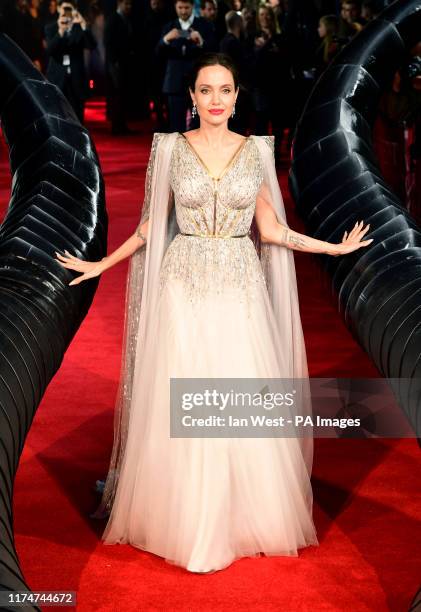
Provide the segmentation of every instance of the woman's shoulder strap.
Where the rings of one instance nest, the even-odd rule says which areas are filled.
[[[263,135],[261,138],[269,147],[271,151],[272,155],[274,155],[275,136],[273,135]]]
[[[260,135],[262,136],[253,135],[252,137],[263,143],[267,143],[266,144],[269,148],[272,155],[273,156],[274,156],[275,146],[275,139],[274,135]]]

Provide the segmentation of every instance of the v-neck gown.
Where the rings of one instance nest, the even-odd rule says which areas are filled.
[[[170,181],[180,231],[166,248],[160,272],[158,322],[155,349],[138,378],[148,389],[148,404],[136,408],[139,417],[129,424],[126,452],[119,477],[115,500],[102,538],[106,544],[127,543],[160,556],[170,563],[198,572],[224,569],[239,557],[267,555],[298,555],[297,550],[310,544],[318,545],[311,509],[311,486],[297,438],[179,438],[170,436],[170,378],[279,378],[286,371],[281,352],[282,341],[270,301],[259,257],[248,234],[255,210],[256,197],[263,180],[263,169],[258,147],[251,137],[246,140],[218,181],[214,180],[184,136],[180,134],[175,143],[170,163]]]

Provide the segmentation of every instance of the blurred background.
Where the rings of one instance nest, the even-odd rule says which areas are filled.
[[[262,3],[254,0],[89,0],[1,0],[0,5],[2,28],[26,53],[37,67],[64,92],[82,123],[86,120],[86,112],[95,109],[112,135],[129,135],[134,132],[183,131],[195,126],[191,119],[186,79],[192,62],[200,53],[210,50],[226,52],[235,60],[239,69],[241,86],[236,112],[230,128],[240,133],[274,134],[276,162],[282,165],[282,158],[288,153],[296,124],[311,89],[326,67],[345,45],[389,4],[386,0],[272,0]],[[376,149],[385,179],[419,219],[416,207],[420,186],[418,159],[420,155],[421,45],[417,45],[383,97],[374,131]]]

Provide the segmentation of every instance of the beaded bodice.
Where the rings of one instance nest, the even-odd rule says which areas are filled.
[[[260,157],[253,139],[249,137],[245,140],[218,179],[213,177],[185,137],[181,133],[174,146],[170,174],[170,183],[173,191],[178,225],[181,232],[200,234],[207,236],[215,235],[220,236],[243,234],[248,232],[253,218],[257,193],[262,182],[263,176]]]
[[[170,279],[182,282],[192,303],[198,303],[210,290],[214,295],[228,290],[234,291],[239,301],[249,300],[257,285],[265,284],[261,263],[253,242],[248,234],[254,215],[257,195],[263,180],[263,168],[259,150],[252,137],[248,137],[239,148],[223,172],[219,179],[214,179],[189,142],[181,133],[174,144],[170,167],[170,184],[173,194],[177,223],[181,233],[177,234],[166,250],[162,264],[160,278],[160,292]]]

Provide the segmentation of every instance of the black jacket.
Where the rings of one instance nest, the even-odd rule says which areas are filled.
[[[184,38],[180,38],[173,40],[168,44],[163,41],[163,37],[173,28],[180,29],[180,23],[178,19],[170,21],[163,29],[162,34],[156,49],[158,55],[167,59],[167,63],[163,85],[163,92],[169,94],[178,94],[187,93],[188,87],[188,77],[194,60],[201,54],[206,51],[216,51],[218,46],[214,35],[214,31],[211,24],[201,17],[195,17],[190,28],[199,32],[204,40],[202,48],[192,41]]]
[[[58,33],[58,24],[54,22],[45,26],[45,31],[47,47],[46,51],[49,57],[46,75],[48,80],[63,90],[67,70],[63,63],[63,56],[67,54],[70,58],[71,81],[74,93],[81,99],[86,98],[88,91],[88,86],[84,63],[84,48],[93,49],[98,46],[89,28],[82,30],[80,24],[74,24],[69,34],[61,37]]]
[[[248,64],[245,44],[243,40],[237,38],[234,34],[227,32],[220,42],[219,48],[220,52],[229,55],[236,65],[238,70],[240,84],[247,87],[249,85],[248,80],[248,74],[250,67]]]
[[[106,64],[113,64],[117,63],[121,65],[129,63],[134,54],[134,44],[133,31],[130,22],[125,20],[119,13],[115,12],[106,20],[104,32],[104,43],[106,55]]]
[[[280,96],[284,98],[287,97],[291,86],[291,73],[292,57],[290,48],[284,35],[280,34],[274,34],[271,38],[267,39],[264,45],[255,49],[254,78],[254,83],[257,90],[273,98]],[[262,32],[257,32],[257,36],[261,36]]]

